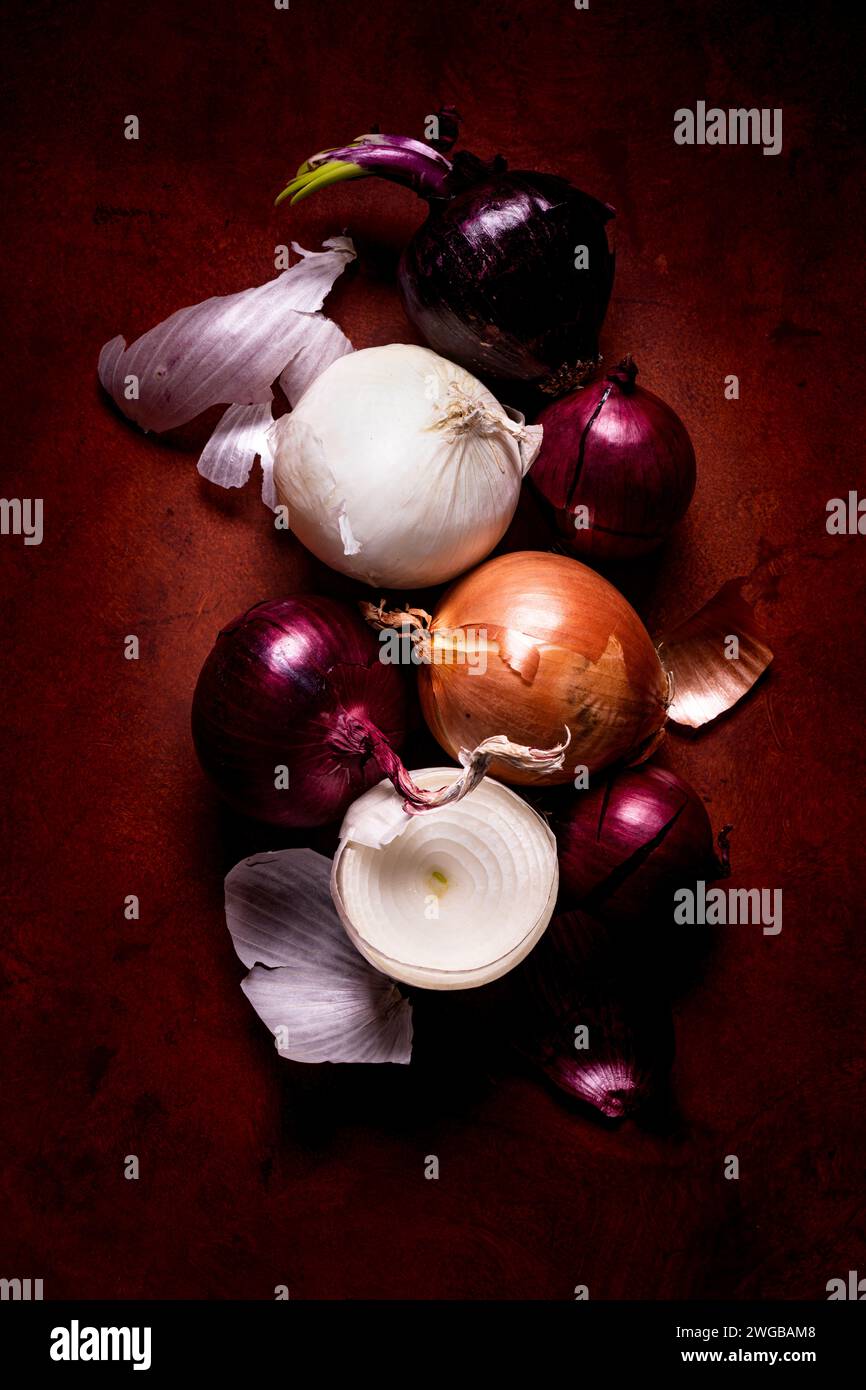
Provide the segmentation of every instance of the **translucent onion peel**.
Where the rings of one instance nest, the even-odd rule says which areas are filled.
[[[422,347],[393,343],[344,356],[318,376],[291,414],[277,421],[271,433],[277,499],[288,508],[291,528],[306,547],[330,567],[374,585],[428,585],[446,581],[481,560],[501,539],[514,515],[522,482],[541,444],[540,426],[526,426],[521,414],[503,407],[484,385],[462,368]]]
[[[272,493],[272,462],[267,437],[273,421],[271,404],[235,405],[229,407],[218,422],[199,459],[198,472],[210,481],[224,487],[243,486],[248,479],[257,456],[269,464],[263,482],[263,500],[273,508]]]
[[[372,964],[392,977],[426,989],[461,989],[482,985],[505,974],[525,957],[542,935],[554,911],[558,882],[555,841],[545,822],[516,794],[488,778],[460,801],[412,818],[402,811],[397,793],[385,782],[359,798],[346,815],[332,872],[332,893],[337,910],[351,940]],[[411,774],[419,786],[432,788],[450,784],[461,775],[455,768],[431,768]]]
[[[354,349],[346,336],[320,310],[337,277],[356,256],[351,239],[340,236],[327,240],[323,252],[309,252],[292,243],[301,261],[263,285],[178,310],[127,347],[124,337],[115,337],[101,349],[98,366],[99,381],[121,411],[145,431],[163,432],[189,422],[216,404],[228,406],[199,462],[199,471],[210,480],[230,488],[245,484],[257,455],[270,462],[266,434],[271,422],[272,383],[278,379],[290,403],[294,403],[328,365]],[[265,497],[269,486],[266,472]]]
[[[773,654],[765,642],[752,605],[743,588],[750,582],[745,576],[727,582],[710,601],[695,614],[662,636],[658,644],[660,658],[673,677],[674,698],[669,709],[669,718],[677,724],[698,728],[730,709],[749,691],[773,660]],[[736,653],[731,642],[730,637],[736,638]]]
[[[275,1037],[279,1055],[302,1062],[408,1063],[411,1057],[412,1010],[395,985],[360,956],[344,933],[330,896],[331,861],[309,849],[291,849],[251,857],[236,865],[225,880],[226,919],[237,955],[250,970],[241,986],[249,1001]]]

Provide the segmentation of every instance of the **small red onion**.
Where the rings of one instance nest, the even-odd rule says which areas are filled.
[[[192,730],[199,761],[229,803],[247,815],[283,827],[319,826],[339,818],[360,794],[382,779],[384,770],[373,749],[389,753],[396,769],[402,768],[391,747],[400,747],[406,729],[406,690],[398,667],[381,662],[379,641],[351,609],[331,599],[304,595],[257,604],[222,630],[200,674],[193,701]],[[279,767],[288,768],[288,787],[279,787]]]
[[[714,858],[712,827],[703,802],[691,786],[674,773],[654,766],[623,770],[592,783],[592,788],[573,797],[566,809],[554,814],[552,826],[558,844],[562,901],[615,923],[637,920],[666,893],[683,886],[689,877],[717,877],[727,869]]]
[[[627,357],[617,368],[584,389],[580,389],[548,406],[538,418],[544,429],[542,446],[529,477],[554,511],[557,526],[573,555],[590,559],[627,558],[647,553],[662,543],[687,510],[695,488],[696,468],[694,451],[686,429],[674,411],[660,399],[635,384],[637,366]]]
[[[671,1012],[659,982],[648,977],[648,962],[626,950],[600,923],[580,912],[566,912],[555,918],[544,937],[517,973],[524,996],[514,1014],[513,1041],[520,1052],[540,1067],[559,1088],[590,1104],[611,1120],[628,1116],[659,1097],[673,1057],[674,1042]]]

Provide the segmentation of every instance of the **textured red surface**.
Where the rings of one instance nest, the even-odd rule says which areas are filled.
[[[7,354],[2,378],[6,496],[43,496],[47,531],[40,548],[3,536],[4,781],[4,1070],[0,1275],[44,1278],[46,1297],[268,1297],[284,1282],[294,1297],[567,1298],[584,1282],[593,1298],[822,1297],[827,1279],[866,1268],[863,1234],[863,678],[864,539],[826,536],[825,502],[862,483],[863,431],[854,363],[862,354],[862,190],[857,178],[855,37],[829,6],[599,3],[370,3],[94,4],[18,4],[4,172]],[[417,1010],[418,1060],[410,1069],[306,1069],[280,1061],[246,1002],[222,914],[222,873],[244,853],[283,841],[221,810],[195,764],[187,726],[194,680],[219,624],[256,599],[300,589],[346,592],[288,537],[273,533],[254,493],[225,496],[197,480],[193,453],[142,438],[104,406],[93,374],[99,345],[119,331],[133,336],[179,305],[268,278],[275,244],[296,238],[309,247],[347,225],[362,254],[330,306],[358,346],[408,338],[392,275],[396,253],[423,213],[410,194],[371,183],[345,184],[289,213],[270,208],[282,181],[308,153],[370,127],[421,133],[425,115],[449,99],[464,113],[466,146],[529,168],[555,168],[618,207],[618,278],[602,344],[608,360],[633,351],[646,384],[677,408],[695,440],[699,473],[695,503],[673,544],[624,582],[652,627],[687,614],[728,578],[775,554],[785,565],[763,610],[777,655],[771,676],[737,713],[697,739],[670,738],[664,757],[703,791],[715,823],[734,822],[734,884],[784,888],[782,935],[730,928],[677,1006],[676,1117],[663,1128],[605,1128],[510,1061],[490,1035],[461,1056],[462,1002],[425,999]],[[697,102],[784,108],[784,153],[673,145],[673,110]],[[123,920],[123,898],[140,895],[141,922]],[[140,1156],[140,1181],[123,1180],[124,1155]],[[122,659],[127,633],[140,635],[141,660]],[[139,142],[122,138],[125,115],[140,116]],[[424,1181],[426,1154],[440,1156],[440,1181]],[[740,376],[740,401],[723,399],[727,373]],[[741,1179],[723,1180],[724,1155],[736,1153]]]

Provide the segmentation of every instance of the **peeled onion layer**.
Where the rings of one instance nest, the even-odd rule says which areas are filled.
[[[661,659],[673,678],[673,698],[668,714],[676,724],[699,728],[734,706],[754,685],[773,660],[773,653],[766,644],[752,604],[744,591],[750,581],[748,577],[739,577],[727,582],[709,602],[696,613],[660,637],[658,647]],[[733,650],[732,637],[736,639],[736,656],[728,655]]]
[[[526,956],[544,932],[554,909],[558,885],[555,842],[547,825],[518,795],[488,778],[460,801],[413,817],[403,813],[399,796],[386,781],[368,791],[349,809],[343,824],[331,879],[333,899],[350,939],[370,962],[389,976],[426,989],[463,989],[487,983],[508,972]],[[411,773],[420,787],[445,787],[462,775],[455,768],[433,768]]]
[[[120,335],[102,346],[98,364],[99,380],[120,411],[144,430],[162,433],[192,421],[214,405],[227,406],[200,458],[198,468],[204,477],[226,488],[245,485],[258,455],[264,464],[263,500],[272,507],[271,458],[266,436],[271,424],[272,384],[276,379],[292,405],[323,370],[338,358],[353,351],[351,342],[320,309],[337,278],[356,255],[351,239],[341,235],[326,241],[322,252],[310,252],[292,242],[300,261],[265,284],[182,308],[129,344]]]
[[[336,570],[375,585],[431,585],[445,581],[482,560],[504,535],[517,507],[521,483],[541,444],[541,427],[525,425],[522,415],[501,405],[483,384],[457,365],[418,345],[393,344],[352,353],[337,360],[313,382],[291,414],[277,421],[270,434],[277,500],[288,508],[290,528],[312,553]]]
[[[274,1035],[280,1055],[300,1062],[408,1063],[411,1057],[412,1008],[393,983],[373,968],[355,949],[344,932],[330,896],[331,861],[310,849],[290,849],[252,856],[235,866],[225,880],[225,916],[237,955],[250,971],[240,986],[261,1019]]]

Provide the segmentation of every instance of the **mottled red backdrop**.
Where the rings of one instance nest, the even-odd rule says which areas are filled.
[[[12,76],[5,95],[3,495],[44,498],[45,540],[39,548],[1,537],[4,833],[2,1020],[5,1037],[0,1276],[43,1277],[46,1297],[270,1297],[280,1282],[296,1297],[567,1298],[584,1282],[593,1298],[823,1297],[827,1279],[866,1267],[863,1233],[863,624],[866,539],[826,536],[825,502],[863,483],[862,187],[858,181],[856,34],[830,4],[642,3],[630,0],[418,3],[292,2],[84,4],[21,3],[3,54]],[[330,306],[359,347],[411,337],[393,284],[394,257],[424,211],[409,193],[369,182],[342,185],[290,212],[271,208],[284,179],[308,153],[371,128],[417,133],[443,100],[461,109],[466,146],[528,168],[559,170],[617,207],[618,277],[602,344],[607,357],[634,352],[645,384],[671,401],[691,430],[700,464],[696,500],[675,544],[624,583],[652,627],[690,612],[727,578],[775,555],[780,572],[763,612],[777,656],[772,674],[736,714],[696,739],[670,738],[664,757],[703,791],[715,823],[734,823],[734,883],[784,889],[782,935],[730,928],[676,1008],[675,1112],[664,1125],[607,1127],[545,1087],[481,1029],[468,1053],[460,1001],[422,1001],[417,1061],[410,1069],[308,1069],[280,1061],[245,999],[222,913],[222,875],[244,852],[285,842],[224,812],[197,770],[187,728],[196,673],[221,623],[257,599],[301,589],[347,592],[290,538],[273,532],[254,491],[226,496],[197,479],[194,453],[143,438],[104,405],[94,377],[98,347],[117,332],[134,336],[178,306],[271,277],[275,245],[295,237],[308,247],[348,226],[361,254]],[[672,112],[696,102],[784,108],[784,153],[674,145]],[[124,921],[123,899],[140,895],[141,921]],[[739,1155],[740,1181],[723,1180],[724,1156]],[[128,633],[140,635],[141,660],[122,659]],[[139,1155],[140,1180],[123,1179],[125,1155]],[[724,376],[739,376],[740,401],[724,400]],[[424,1180],[424,1156],[436,1153],[442,1177]],[[139,116],[140,140],[123,139],[126,115]]]

